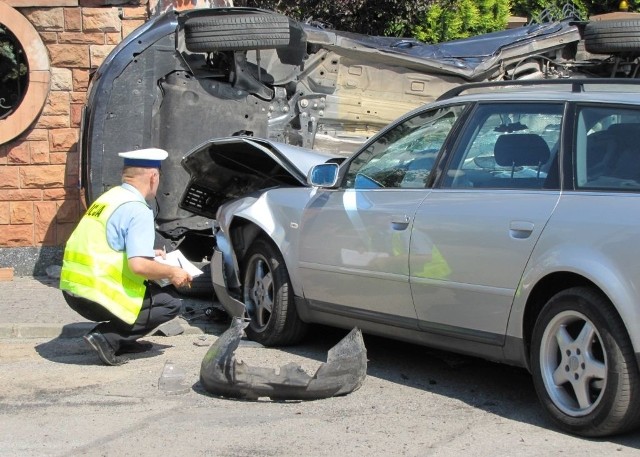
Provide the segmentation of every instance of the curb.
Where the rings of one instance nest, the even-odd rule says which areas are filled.
[[[47,338],[52,337],[71,338],[80,337],[86,333],[97,324],[88,322],[86,323],[64,324],[39,324],[35,323],[27,324],[0,324],[0,338]]]
[[[0,339],[31,338],[80,338],[91,330],[97,324],[92,322],[80,322],[71,324],[40,324],[36,323],[26,324],[0,324]],[[186,322],[178,322],[183,331],[175,334],[193,335],[210,334],[219,334],[221,330],[227,329],[227,324],[223,324],[207,323],[200,322],[191,324]]]

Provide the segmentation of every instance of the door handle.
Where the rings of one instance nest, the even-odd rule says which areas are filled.
[[[401,215],[403,216],[396,216],[392,217],[391,224],[392,228],[395,230],[404,230],[408,227],[410,220],[409,216],[405,215]]]
[[[517,239],[525,239],[529,237],[532,233],[534,229],[534,223],[527,221],[511,221],[509,227],[509,233],[512,238]]]

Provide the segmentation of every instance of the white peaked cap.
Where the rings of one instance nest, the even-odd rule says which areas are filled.
[[[160,168],[161,161],[165,160],[168,156],[168,151],[158,148],[145,148],[147,149],[142,149],[118,153],[120,157],[124,158],[124,166],[130,166],[145,167]]]

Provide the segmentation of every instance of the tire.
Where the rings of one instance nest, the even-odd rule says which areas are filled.
[[[565,431],[582,436],[593,437],[617,434],[636,428],[640,422],[640,381],[634,352],[625,327],[611,303],[598,291],[585,287],[575,287],[561,292],[552,297],[540,313],[534,328],[531,349],[531,369],[537,394],[544,408],[554,422]]]
[[[301,340],[306,332],[307,326],[298,316],[295,305],[291,283],[284,261],[278,249],[265,239],[259,238],[253,242],[246,255],[243,270],[243,299],[251,322],[245,331],[249,338],[266,346],[280,346],[294,344]]]
[[[640,54],[640,20],[611,20],[607,21],[593,21],[586,24],[584,35],[585,48],[588,52],[596,54],[636,53]]]
[[[188,50],[194,52],[205,52],[262,49],[273,49],[288,46],[290,39],[289,19],[284,15],[260,13],[258,14],[232,14],[208,18],[194,18],[187,20],[184,27],[185,35],[185,45]]]

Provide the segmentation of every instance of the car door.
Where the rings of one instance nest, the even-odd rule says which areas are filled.
[[[345,165],[344,185],[338,189],[320,189],[305,210],[300,227],[299,270],[305,297],[311,307],[353,317],[405,327],[417,328],[415,310],[409,285],[409,247],[414,213],[429,192],[426,183],[441,148],[464,108],[459,105],[416,114],[388,130]]]
[[[564,105],[560,103],[482,103],[475,107],[453,150],[451,158],[436,187],[422,203],[416,213],[411,237],[410,280],[420,328],[427,331],[492,344],[503,344],[510,308],[526,263],[542,230],[552,214],[560,195],[557,153]]]

